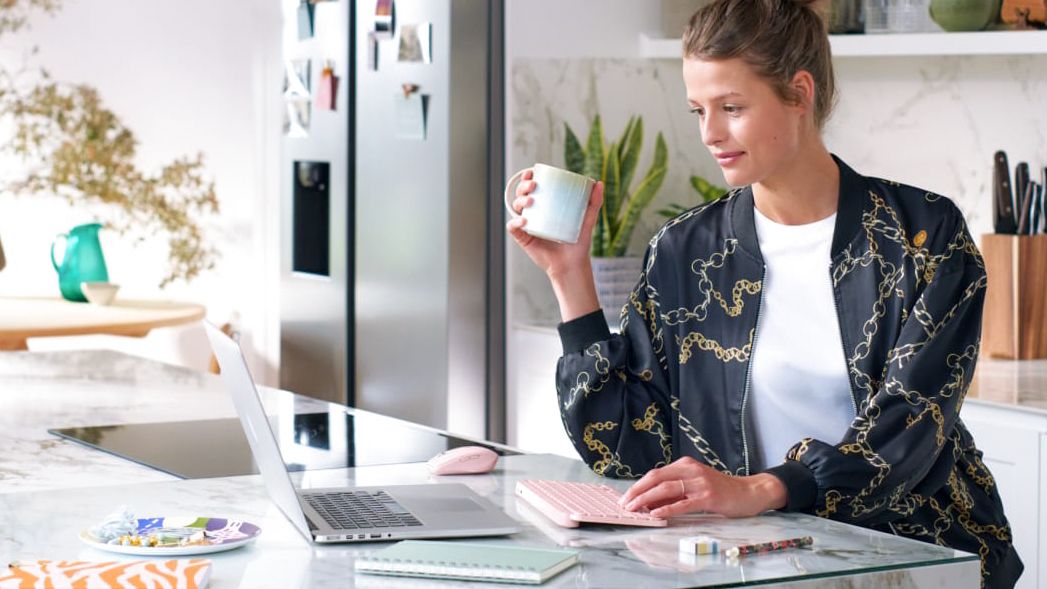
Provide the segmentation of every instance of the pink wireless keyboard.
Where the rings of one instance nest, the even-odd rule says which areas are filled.
[[[662,527],[667,525],[667,519],[653,517],[649,513],[629,511],[618,505],[619,493],[608,486],[595,484],[544,480],[519,480],[516,485],[516,495],[541,512],[555,523],[563,527],[577,527],[582,523],[594,523],[637,526]]]

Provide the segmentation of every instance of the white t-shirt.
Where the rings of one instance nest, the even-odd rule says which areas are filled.
[[[782,463],[789,448],[806,436],[831,444],[838,443],[855,416],[831,280],[831,248],[836,214],[817,222],[801,225],[781,225],[754,210],[756,230],[766,269],[755,343],[751,358],[751,383],[747,408],[751,473]]]

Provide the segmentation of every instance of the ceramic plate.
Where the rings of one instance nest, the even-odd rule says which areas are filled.
[[[81,531],[79,537],[85,543],[97,549],[124,554],[166,556],[206,554],[238,548],[254,541],[261,532],[260,528],[250,522],[217,518],[186,516],[170,516],[166,517],[137,519],[137,532],[140,536],[155,533],[162,529],[189,528],[206,531],[213,544],[203,545],[150,547],[140,546],[129,546],[105,542],[95,537],[87,530]]]

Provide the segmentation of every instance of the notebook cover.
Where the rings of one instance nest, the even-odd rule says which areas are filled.
[[[534,583],[540,583],[580,561],[578,551],[507,546],[500,546],[471,543],[407,540],[356,559],[356,570],[365,573],[455,579]]]
[[[12,563],[5,572],[0,568],[0,589],[32,589],[39,587],[90,589],[135,589],[143,587],[177,587],[181,589],[206,589],[211,571],[211,559],[184,559],[92,562],[88,561],[42,560]]]

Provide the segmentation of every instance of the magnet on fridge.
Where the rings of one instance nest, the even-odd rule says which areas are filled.
[[[318,84],[316,95],[316,108],[322,110],[335,110],[337,90],[339,79],[333,72],[333,64],[331,60],[327,60],[322,70]]]
[[[305,0],[301,0],[297,9],[298,39],[301,40],[312,38],[314,34],[314,12],[315,8],[312,2]]]
[[[395,26],[395,8],[393,0],[377,0],[375,10],[375,20],[374,31],[379,39],[388,39],[392,38]]]
[[[432,62],[431,39],[431,23],[425,22],[416,24],[403,24],[399,30],[399,43],[398,62],[421,62],[427,64]]]

